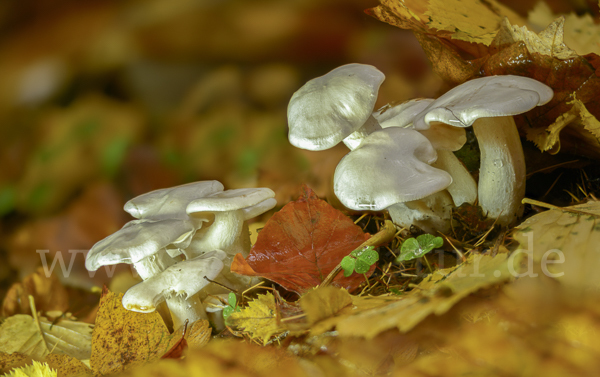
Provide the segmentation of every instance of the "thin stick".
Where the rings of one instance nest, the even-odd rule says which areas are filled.
[[[34,297],[31,295],[28,296],[30,306],[32,313],[33,318],[36,324],[39,331],[45,348],[48,353],[52,352],[48,349],[48,345],[45,338],[37,313],[37,309],[36,309]]]
[[[530,204],[549,209],[572,213],[581,214],[585,214],[593,216],[598,217],[598,214],[596,213],[573,209],[566,207],[560,207],[528,198],[523,198],[522,203],[526,204]]]

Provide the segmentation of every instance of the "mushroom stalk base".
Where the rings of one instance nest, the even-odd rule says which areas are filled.
[[[184,325],[186,320],[188,320],[188,324],[190,324],[201,319],[207,319],[206,313],[199,298],[195,295],[186,299],[182,296],[177,295],[166,300],[169,309],[173,320],[173,327],[175,330]]]
[[[497,223],[503,226],[507,226],[513,223],[522,213],[522,206],[521,201],[524,197],[526,176],[525,163],[521,142],[516,125],[511,115],[506,117],[482,118],[478,119],[473,125],[473,129],[477,138],[481,152],[481,163],[478,190],[479,204],[488,217],[498,219]]]
[[[444,233],[448,232],[451,228],[451,210],[454,206],[452,198],[446,190],[444,190],[419,200],[402,203],[397,203],[387,208],[389,214],[393,222],[397,225],[410,229],[410,225],[414,225],[431,234],[437,234],[438,231]]]

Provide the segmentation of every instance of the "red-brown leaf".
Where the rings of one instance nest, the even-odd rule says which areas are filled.
[[[310,188],[304,185],[302,195],[298,200],[287,204],[269,220],[259,234],[256,242],[246,260],[239,255],[235,257],[230,271],[245,275],[264,277],[279,284],[288,290],[301,293],[320,284],[325,278],[339,263],[341,259],[363,243],[370,236],[364,232],[347,217],[324,201],[320,200]],[[332,284],[339,287],[343,287],[351,291],[357,288],[365,277],[359,274],[354,274],[347,278],[340,273]],[[374,270],[374,265],[366,275],[370,275]]]

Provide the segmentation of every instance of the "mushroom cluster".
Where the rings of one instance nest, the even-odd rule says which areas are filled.
[[[211,293],[219,293],[220,287],[209,283],[214,280],[233,289],[242,289],[250,283],[250,279],[229,273],[230,262],[236,253],[248,254],[250,243],[246,221],[271,209],[276,205],[275,193],[267,188],[250,188],[224,191],[223,185],[217,181],[202,181],[165,189],[156,190],[134,198],[125,204],[124,209],[137,219],[129,222],[118,231],[95,244],[86,255],[86,268],[92,272],[102,266],[123,263],[132,264],[143,281],[128,290],[123,297],[123,306],[129,310],[146,313],[154,311],[161,302],[166,301],[172,316],[175,329],[187,321],[192,322],[207,317],[202,301],[211,287]],[[198,294],[202,289],[204,295]]]
[[[333,70],[325,75],[309,81],[292,96],[288,108],[289,139],[292,144],[303,149],[320,150],[330,148],[343,141],[351,151],[339,163],[334,174],[334,193],[346,207],[356,210],[387,210],[395,224],[405,227],[416,225],[428,232],[449,230],[452,207],[467,203],[478,203],[488,217],[496,219],[498,224],[506,226],[514,222],[521,213],[521,201],[525,192],[525,162],[518,132],[512,116],[545,104],[553,98],[553,90],[546,85],[530,78],[509,75],[478,78],[457,86],[437,99],[418,99],[373,111],[379,88],[386,76],[373,66],[360,64],[348,64]],[[481,150],[481,166],[478,184],[453,153],[466,143],[465,127],[472,126]]]

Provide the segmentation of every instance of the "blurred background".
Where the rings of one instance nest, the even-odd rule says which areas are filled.
[[[89,249],[94,243],[119,229],[130,217],[121,209],[126,201],[148,191],[199,180],[219,179],[227,189],[246,187],[268,187],[276,191],[279,207],[296,197],[301,183],[307,183],[320,196],[333,200],[331,181],[333,170],[347,150],[343,145],[324,152],[308,152],[291,147],[287,141],[286,108],[290,96],[305,82],[340,65],[353,62],[373,64],[387,75],[378,100],[378,107],[392,101],[437,96],[445,86],[432,72],[412,32],[395,28],[367,16],[363,10],[378,5],[377,0],[169,0],[85,0],[26,0],[0,2],[0,298],[10,283],[34,271],[44,255],[49,263],[60,252],[68,268],[71,261],[69,252]],[[84,288],[107,281],[102,270],[91,280],[83,265],[83,252],[76,254],[67,283]],[[549,4],[556,13],[574,11],[586,3],[559,1]],[[524,16],[534,5],[534,1],[506,2]]]

